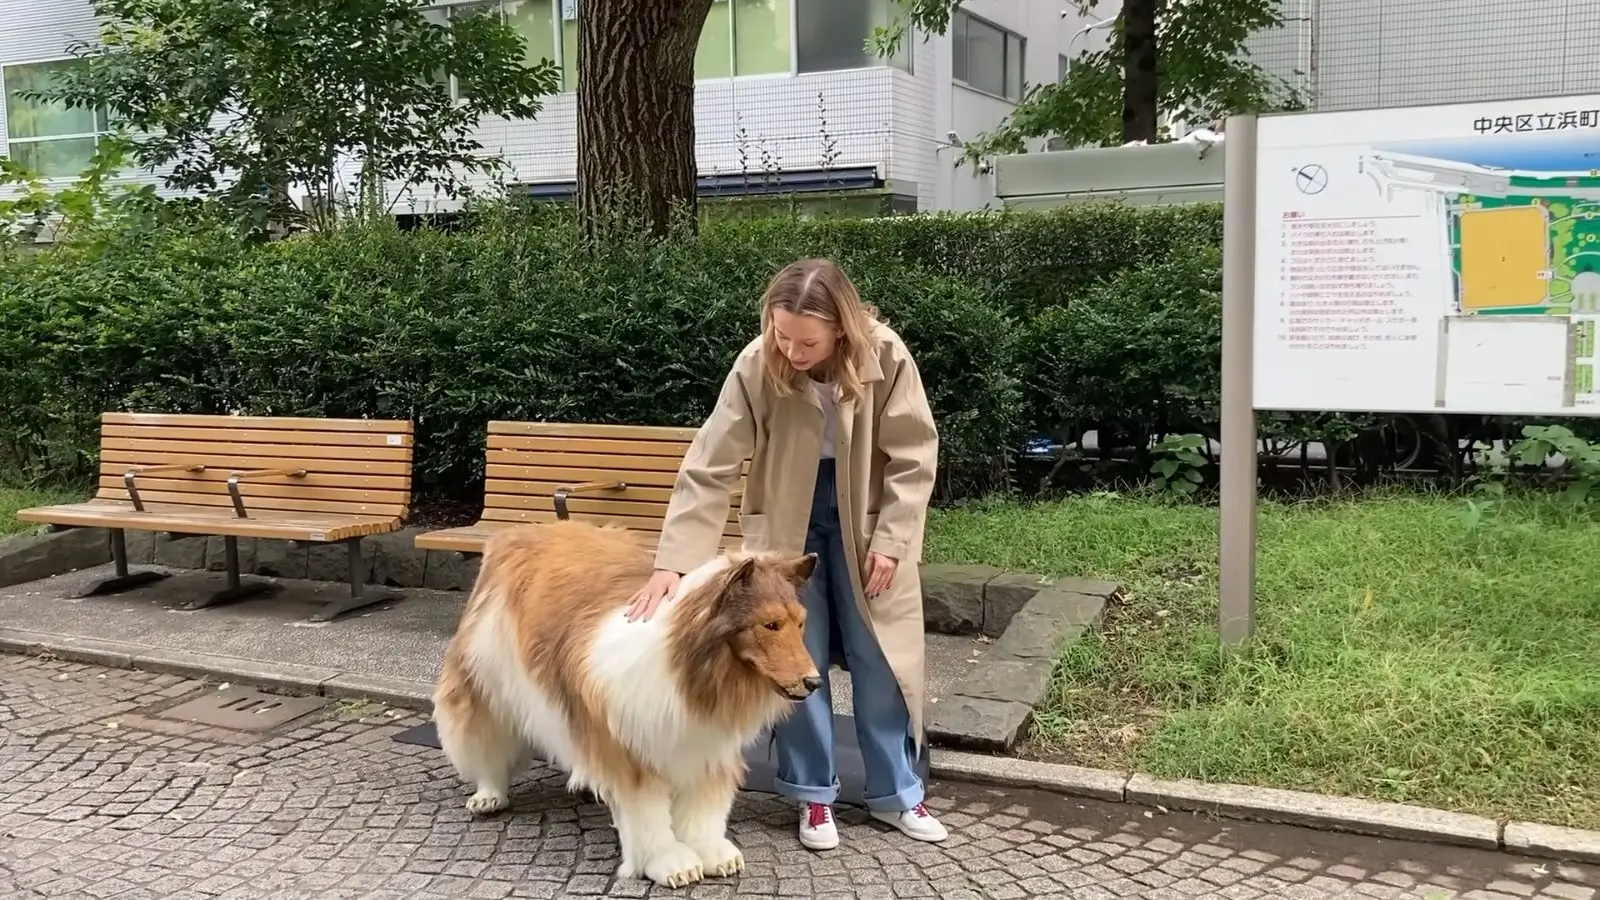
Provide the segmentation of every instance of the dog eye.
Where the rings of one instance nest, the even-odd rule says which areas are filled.
[[[780,631],[782,626],[780,622],[773,621],[771,622],[765,623],[764,627],[768,630],[775,631]]]

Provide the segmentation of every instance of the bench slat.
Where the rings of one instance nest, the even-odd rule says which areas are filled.
[[[306,513],[264,512],[239,519],[229,510],[213,511],[199,507],[147,504],[145,513],[136,512],[129,504],[90,501],[84,503],[25,509],[16,514],[19,520],[49,524],[162,531],[181,533],[229,535],[311,541],[333,541],[394,531],[400,524],[393,517],[360,517]]]
[[[247,511],[253,514],[269,511],[292,513],[299,512],[376,516],[399,518],[405,515],[407,508],[402,504],[364,502],[360,500],[321,500],[299,497],[262,496],[252,489],[258,487],[259,483],[252,483],[242,487],[241,491]],[[233,509],[231,497],[226,493],[206,493],[151,490],[141,486],[138,493],[145,504],[187,505]],[[120,502],[131,503],[131,499],[123,486],[104,486],[96,495],[97,499]]]
[[[610,524],[634,530],[660,533],[664,519],[658,516],[632,516],[590,513],[580,513],[574,510],[569,517],[573,520],[584,521],[593,524]],[[559,520],[554,511],[505,509],[485,509],[482,520],[497,522],[553,522]],[[729,536],[742,535],[737,520],[725,522],[723,534]]]
[[[379,461],[410,462],[414,450],[408,446],[361,446],[314,444],[283,444],[248,442],[240,440],[223,440],[220,431],[216,440],[192,441],[110,436],[102,438],[103,451],[119,451],[132,454],[161,453],[206,457],[227,455],[257,457],[269,459],[301,458],[340,461]]]
[[[566,497],[566,507],[573,520],[620,526],[638,534],[652,546],[656,545],[681,462],[697,432],[695,428],[535,422],[491,421],[485,449],[486,473],[482,516],[475,526],[424,533],[415,540],[419,548],[481,552],[482,543],[497,529],[519,523],[557,522],[554,497],[558,488],[592,482],[623,482],[629,487],[620,491],[588,491]],[[741,544],[737,504],[733,504],[724,525],[724,544],[735,547]]]
[[[274,457],[227,454],[162,452],[107,449],[101,453],[102,473],[118,475],[130,467],[176,464],[204,463],[211,468],[237,470],[292,468],[306,470],[311,473],[331,473],[406,476],[412,471],[410,461],[365,461],[357,459],[318,459],[306,457]]]
[[[617,492],[606,492],[603,496],[596,493],[573,494],[567,498],[567,508],[574,513],[614,513],[619,515],[664,518],[668,505],[663,497],[662,502],[650,502],[615,499]],[[537,494],[489,494],[484,497],[484,509],[519,510],[543,510],[554,511],[553,488],[551,493]],[[730,509],[730,517],[736,517],[737,507]]]
[[[103,424],[102,438],[110,437],[170,441],[224,441],[237,443],[340,447],[410,447],[414,445],[414,435],[408,432],[391,432],[387,433],[249,428],[189,427],[133,424]]]
[[[664,426],[644,426],[520,421],[491,421],[488,427],[489,433],[499,435],[549,435],[579,438],[607,438],[646,441],[692,441],[699,429],[695,428]]]
[[[487,450],[534,451],[548,451],[621,456],[662,456],[675,458],[674,466],[687,453],[690,443],[685,441],[649,440],[627,440],[612,438],[583,439],[554,436],[526,436],[490,434],[487,443]]]
[[[475,525],[427,532],[418,535],[414,543],[419,549],[475,553],[481,553],[485,541],[497,531],[512,527],[516,523],[481,522]],[[646,548],[653,551],[659,541],[659,532],[636,532],[639,539]],[[721,546],[730,550],[738,550],[742,544],[741,539],[725,537]]]
[[[551,498],[558,487],[577,483],[571,480],[511,480],[502,478],[486,481],[486,496],[526,496]],[[631,484],[625,491],[608,491],[603,495],[608,502],[639,501],[667,503],[671,497],[673,488],[656,486],[635,486]],[[596,494],[573,495],[573,501],[579,497],[590,498],[600,496]]]
[[[597,512],[606,516],[639,516],[648,519],[667,519],[667,503],[643,503],[643,501],[613,500],[616,492],[600,493],[575,493],[566,499],[566,508],[574,514],[581,512]],[[525,509],[543,509],[555,513],[555,497],[547,493],[541,496],[534,493],[491,493],[483,497],[483,509],[503,509],[507,511],[521,511]],[[728,521],[739,522],[739,503],[729,503],[728,508]]]
[[[130,470],[156,469],[135,479],[141,499],[173,508],[191,508],[203,515],[233,512],[226,482],[236,473],[305,470],[305,476],[266,475],[240,481],[240,494],[248,514],[315,515],[403,519],[409,512],[414,441],[414,424],[404,420],[328,419],[292,417],[122,413],[103,413],[98,501],[130,503],[123,476]],[[173,467],[201,464],[205,469],[193,472]]]
[[[549,466],[612,470],[628,472],[664,472],[675,475],[681,465],[681,457],[652,456],[619,456],[607,454],[523,451],[487,450],[486,459],[489,464],[532,466]]]
[[[335,432],[414,434],[413,422],[403,420],[312,418],[294,417],[135,413],[109,412],[102,415],[102,424],[135,425],[221,429],[303,430],[308,431]]]
[[[561,484],[575,484],[594,481],[623,481],[630,485],[637,485],[672,488],[676,479],[676,472],[627,472],[603,469],[491,464],[486,467],[486,478],[495,480],[555,482]]]
[[[290,484],[289,479],[259,480],[242,483],[241,490],[246,497],[300,498],[331,502],[376,503],[404,507],[409,504],[411,493],[405,489],[406,480],[398,476],[362,476],[319,473],[312,473]],[[136,482],[142,496],[156,491],[227,496],[227,470],[219,469],[201,473],[183,473],[194,476],[181,479],[166,478],[158,476],[139,477]],[[103,474],[98,482],[102,490],[121,490],[124,485],[121,474]]]

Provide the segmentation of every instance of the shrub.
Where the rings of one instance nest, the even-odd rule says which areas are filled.
[[[1214,432],[1220,373],[1220,210],[1215,205],[1146,209],[1099,203],[1040,213],[948,214],[866,220],[724,219],[707,223],[699,234],[658,241],[624,235],[590,252],[564,208],[484,206],[450,232],[363,225],[264,245],[245,244],[198,213],[40,253],[0,256],[0,465],[45,479],[83,474],[93,465],[99,413],[106,409],[414,418],[418,426],[418,486],[471,493],[481,476],[484,424],[495,418],[696,425],[703,420],[732,358],[758,327],[756,299],[775,270],[799,256],[837,258],[905,339],[919,361],[941,429],[943,497],[1003,487],[1019,450],[1043,433],[1072,439],[1098,429],[1101,446],[1147,447],[1146,439],[1169,432]],[[1424,438],[1389,418],[1295,415],[1263,418],[1261,432],[1294,441],[1359,436],[1371,446]],[[1437,417],[1423,423],[1449,448],[1456,440]]]
[[[418,427],[417,479],[421,488],[471,489],[481,475],[484,424],[494,418],[699,425],[728,366],[758,327],[757,297],[775,269],[801,254],[841,251],[825,229],[802,229],[799,236],[767,223],[713,228],[697,239],[623,241],[587,254],[564,217],[488,210],[459,234],[363,226],[261,246],[240,246],[219,229],[162,230],[93,248],[71,248],[0,262],[6,287],[0,294],[0,400],[13,410],[0,437],[13,464],[40,478],[80,474],[93,460],[98,415],[103,409],[414,418]],[[854,260],[857,281],[916,352],[942,429],[944,474],[976,491],[1001,486],[1021,419],[1009,321],[978,287],[892,257],[873,266]]]

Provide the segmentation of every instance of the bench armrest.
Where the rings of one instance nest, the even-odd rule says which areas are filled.
[[[230,474],[227,485],[236,515],[240,518],[249,518],[247,513],[240,490],[239,484],[242,479],[274,477],[301,478],[307,476],[307,471],[303,469],[265,469],[259,470],[236,471]]]
[[[567,499],[570,494],[603,491],[615,491],[626,490],[628,486],[625,482],[617,481],[606,481],[604,482],[589,482],[572,485],[561,485],[554,492],[553,501],[557,517],[561,520],[569,520],[569,513],[567,505]]]
[[[137,475],[176,471],[195,472],[202,471],[206,468],[203,464],[184,463],[157,465],[131,468],[124,473],[123,480],[127,492],[136,512],[144,512],[144,506],[137,487],[136,481]]]

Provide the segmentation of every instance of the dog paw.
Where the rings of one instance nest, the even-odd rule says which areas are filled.
[[[688,846],[677,843],[653,856],[644,866],[644,873],[651,881],[669,888],[677,888],[686,886],[704,878],[704,870],[699,856]]]
[[[694,847],[702,862],[705,877],[730,877],[744,871],[745,863],[741,849],[726,838],[718,838],[703,847],[698,845]]]
[[[466,805],[467,810],[476,815],[487,815],[506,809],[510,804],[508,796],[504,793],[492,792],[480,789],[467,800]]]

